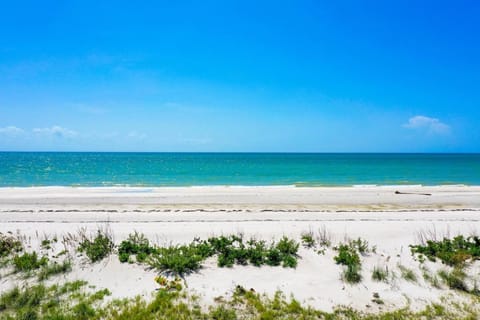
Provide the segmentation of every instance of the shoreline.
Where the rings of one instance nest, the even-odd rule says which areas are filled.
[[[175,188],[421,188],[454,187],[479,188],[480,184],[449,183],[443,184],[423,184],[419,183],[411,184],[309,184],[299,183],[297,184],[291,184],[249,185],[235,184],[189,185],[148,185],[136,184],[94,185],[30,185],[26,186],[20,185],[4,186],[0,186],[0,190],[5,189],[29,189],[33,188],[38,189],[48,189],[55,188],[59,189],[63,188],[70,189],[152,189]]]
[[[44,210],[75,210],[79,211],[98,210],[121,212],[127,210],[135,210],[152,212],[171,210],[209,212],[207,211],[238,210],[245,212],[258,211],[325,212],[362,211],[395,211],[408,210],[412,211],[471,210],[480,210],[480,187],[450,186],[421,187],[417,186],[359,187],[243,187],[220,187],[169,187],[147,188],[107,187],[90,188],[52,187],[11,188],[0,188],[0,211],[5,211],[19,209],[40,212]]]

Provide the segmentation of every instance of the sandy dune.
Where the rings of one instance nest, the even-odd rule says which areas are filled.
[[[266,187],[124,188],[0,188],[0,232],[18,232],[26,236],[32,248],[38,248],[42,237],[75,233],[82,227],[92,232],[99,227],[109,227],[118,243],[134,230],[144,233],[150,240],[159,244],[189,242],[195,237],[205,238],[213,235],[241,233],[270,241],[285,235],[299,239],[302,232],[326,230],[334,244],[360,236],[376,248],[376,252],[362,257],[362,284],[349,286],[341,280],[341,267],[333,262],[335,251],[330,247],[321,255],[311,249],[301,248],[299,253],[301,257],[297,268],[236,266],[232,268],[217,268],[215,260],[208,260],[199,272],[186,277],[189,290],[198,294],[209,304],[218,296],[229,294],[237,284],[271,294],[279,290],[315,307],[330,311],[336,305],[349,305],[361,309],[391,309],[409,305],[414,308],[419,308],[430,302],[439,302],[440,298],[454,293],[446,288],[436,289],[423,279],[419,263],[410,254],[409,245],[417,242],[419,233],[427,231],[438,236],[475,233],[480,231],[480,187],[451,186],[431,187],[398,187],[316,188]],[[120,264],[116,255],[94,265],[85,264],[78,258],[73,272],[67,275],[67,279],[84,279],[97,286],[110,288],[114,297],[125,297],[140,294],[148,296],[155,290],[154,273],[138,265]],[[373,266],[388,266],[397,276],[388,283],[371,281]],[[401,277],[398,264],[410,268],[417,274],[417,282],[409,282]],[[5,289],[20,281],[13,276],[0,279],[0,289]],[[477,262],[467,272],[478,279],[480,272],[480,266]],[[371,303],[373,293],[378,293],[384,301],[384,306]],[[432,272],[443,267],[440,263],[424,263]],[[405,192],[410,194],[396,194],[395,191]],[[455,294],[456,299],[463,298]]]

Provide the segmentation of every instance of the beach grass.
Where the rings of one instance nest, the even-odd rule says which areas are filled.
[[[453,270],[449,271],[448,271],[444,269],[438,271],[438,276],[447,284],[449,288],[462,291],[469,292],[469,290],[465,282],[465,278],[468,276],[466,274],[462,269],[458,268],[454,268]]]
[[[19,252],[22,251],[23,247],[21,241],[19,240],[15,237],[9,234],[6,234],[0,233],[0,258],[5,257],[13,253]]]
[[[387,267],[374,266],[372,273],[372,279],[379,282],[385,282],[388,280],[389,272]]]
[[[402,278],[410,282],[417,282],[417,276],[415,272],[411,269],[407,267],[400,264],[399,263],[398,267],[401,273]]]
[[[159,289],[152,299],[148,300],[140,297],[129,299],[114,299],[107,303],[103,302],[106,296],[112,294],[106,289],[91,292],[87,290],[87,283],[78,281],[48,287],[42,284],[29,286],[21,288],[17,287],[5,292],[0,295],[0,315],[5,319],[108,319],[112,320],[185,319],[313,319],[337,320],[354,319],[360,320],[417,319],[476,319],[480,314],[478,297],[471,297],[471,303],[455,304],[444,301],[443,305],[435,304],[428,305],[421,311],[412,311],[407,308],[387,312],[369,313],[360,311],[347,307],[337,307],[331,312],[326,312],[302,305],[299,301],[292,297],[288,299],[284,293],[278,291],[271,297],[237,286],[230,298],[218,299],[216,303],[206,308],[202,308],[196,297],[186,293],[183,287],[172,286]],[[379,295],[374,293],[372,301],[379,305],[385,304]]]
[[[72,263],[70,259],[65,259],[63,262],[59,263],[55,261],[50,263],[43,266],[42,267],[38,273],[38,280],[41,281],[45,280],[55,275],[69,273],[72,269]]]

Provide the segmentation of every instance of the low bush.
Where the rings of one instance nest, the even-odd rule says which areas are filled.
[[[346,282],[351,283],[356,283],[360,282],[362,278],[360,273],[361,269],[361,263],[360,258],[357,252],[356,248],[351,245],[347,244],[340,244],[337,248],[338,254],[334,257],[335,263],[343,265],[346,267],[343,273],[343,278]]]
[[[334,259],[337,264],[346,265],[359,265],[361,264],[359,255],[358,254],[355,249],[350,246],[345,244],[341,244],[337,249],[338,253],[334,258]]]
[[[285,260],[285,257],[283,257],[281,252],[276,247],[272,245],[271,247],[266,254],[265,261],[267,265],[273,266],[277,266],[281,265],[282,261]]]
[[[296,268],[297,266],[297,259],[295,256],[291,255],[284,255],[282,259],[282,266],[285,268]]]
[[[183,245],[179,246],[173,246],[158,248],[156,253],[152,255],[147,259],[147,263],[152,267],[162,272],[170,273],[178,275],[182,275],[190,273],[199,269],[204,258],[198,254],[198,252],[194,245]]]
[[[301,239],[303,246],[307,248],[311,248],[315,247],[316,243],[314,235],[312,231],[308,231],[310,232],[305,232],[301,234]]]
[[[121,242],[118,248],[119,260],[122,262],[128,262],[130,255],[136,255],[136,262],[144,262],[147,257],[148,256],[155,251],[155,247],[150,246],[149,241],[144,235],[139,233],[135,231],[135,232],[129,235],[127,239]]]
[[[287,238],[288,237],[284,236],[279,241],[276,246],[276,249],[278,249],[282,255],[287,256],[296,256],[299,248],[299,245],[295,240]]]
[[[79,243],[78,251],[83,253],[89,258],[91,262],[96,262],[101,260],[109,255],[113,251],[114,246],[111,235],[104,231],[98,229],[96,236],[89,238],[85,238]]]
[[[264,240],[258,240],[253,238],[245,242],[242,236],[231,235],[227,236],[212,237],[203,241],[196,239],[188,245],[184,245],[164,247],[157,247],[150,251],[153,253],[140,257],[137,253],[137,260],[140,258],[145,260],[151,266],[163,272],[172,273],[181,275],[192,272],[200,268],[202,261],[211,256],[217,255],[217,262],[219,267],[231,267],[236,264],[241,265],[245,265],[250,264],[256,266],[268,265],[295,268],[297,264],[298,252],[299,244],[291,239],[284,237],[277,242],[268,246]],[[121,261],[127,259],[127,255],[119,256]]]
[[[412,254],[421,254],[426,256],[430,261],[436,261],[436,259],[440,259],[445,264],[456,267],[464,265],[468,260],[475,259],[480,259],[480,237],[472,236],[465,238],[462,234],[451,239],[445,238],[439,241],[431,240],[427,240],[424,245],[412,245],[410,246]]]
[[[129,261],[130,255],[131,254],[125,253],[119,253],[119,261],[123,263],[125,263]]]
[[[265,264],[265,260],[267,253],[267,249],[265,241],[259,241],[252,239],[248,242],[248,246],[246,249],[242,248],[236,250],[238,256],[248,258],[248,261],[253,265],[259,267]]]
[[[253,238],[247,241],[245,246],[242,237],[234,236],[227,237],[222,236],[217,238],[208,238],[207,243],[211,244],[212,249],[208,254],[218,254],[218,264],[222,267],[226,266],[230,267],[236,264],[244,265],[248,262],[253,265],[257,266],[261,266],[265,264],[273,266],[283,265],[285,267],[296,267],[297,263],[297,255],[299,244],[292,239],[283,236],[277,243],[272,243],[269,247],[263,240],[257,240]]]
[[[38,258],[36,251],[31,253],[25,253],[22,255],[16,255],[13,259],[13,263],[15,272],[27,272],[38,269],[43,266],[47,265],[49,259],[45,256]]]

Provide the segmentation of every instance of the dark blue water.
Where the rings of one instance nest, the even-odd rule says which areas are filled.
[[[0,186],[111,186],[118,185],[141,186],[181,186],[204,185],[255,185],[339,186],[368,184],[385,185],[412,184],[434,185],[453,184],[480,185],[480,154],[337,154],[273,153],[34,153],[0,152]]]

